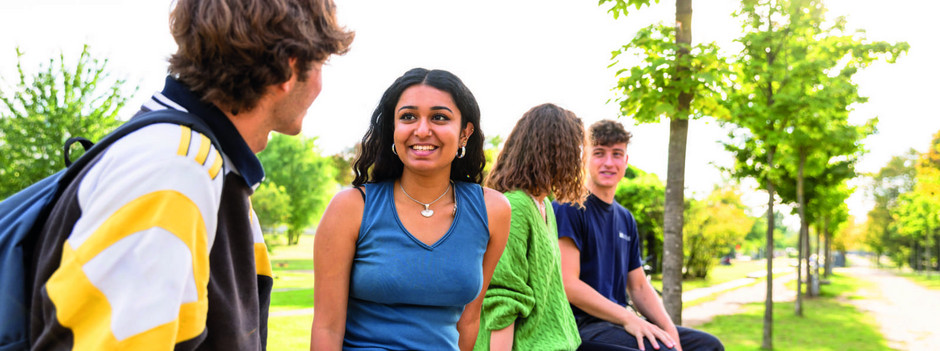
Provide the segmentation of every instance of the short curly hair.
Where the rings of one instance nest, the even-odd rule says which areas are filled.
[[[532,108],[523,115],[509,135],[492,169],[487,177],[486,185],[498,191],[503,192],[519,189],[524,190],[532,194],[551,194],[560,202],[581,204],[586,195],[584,184],[584,167],[582,155],[585,139],[583,122],[572,112],[553,104],[543,104]]]
[[[629,144],[629,142],[632,137],[632,133],[626,131],[622,124],[613,120],[606,119],[595,122],[591,125],[589,129],[591,137],[591,146],[612,146],[620,143]]]
[[[290,79],[295,69],[300,81],[305,81],[310,67],[314,62],[324,62],[331,54],[345,54],[355,35],[337,24],[333,0],[179,0],[170,15],[170,29],[179,49],[170,57],[168,72],[175,77],[206,102],[216,102],[231,109],[232,114],[253,109],[270,85],[282,83]],[[291,58],[297,59],[293,68],[290,64]]]

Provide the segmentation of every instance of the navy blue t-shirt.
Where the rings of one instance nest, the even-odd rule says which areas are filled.
[[[641,266],[640,248],[635,219],[631,213],[618,203],[608,204],[591,193],[584,204],[585,208],[580,209],[573,205],[553,202],[558,230],[559,238],[567,237],[573,240],[580,251],[580,279],[612,301],[622,306],[627,306],[628,298],[626,291],[627,273]],[[572,304],[575,317],[579,319],[587,314]]]

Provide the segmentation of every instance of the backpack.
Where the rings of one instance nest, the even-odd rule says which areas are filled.
[[[32,250],[38,233],[42,228],[50,212],[65,189],[86,166],[113,143],[128,134],[148,125],[160,123],[170,123],[187,126],[193,130],[207,136],[220,151],[217,140],[203,120],[188,113],[171,109],[165,109],[144,113],[131,119],[94,144],[83,138],[73,138],[66,142],[65,149],[66,168],[26,188],[0,202],[0,286],[0,351],[24,350],[29,348],[29,329],[31,287],[27,278],[33,274],[28,271],[31,264]],[[74,142],[81,142],[87,151],[71,164],[68,154],[69,146]]]

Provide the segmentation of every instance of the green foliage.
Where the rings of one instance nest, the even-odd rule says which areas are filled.
[[[269,140],[267,147],[258,156],[265,168],[266,178],[284,189],[289,198],[288,215],[286,220],[288,241],[289,246],[297,243],[301,234],[320,217],[330,199],[337,190],[334,176],[336,172],[331,158],[320,156],[315,149],[315,139],[301,136],[296,137],[274,134]]]
[[[876,118],[860,126],[848,123],[848,115],[853,105],[868,101],[859,94],[852,77],[859,70],[879,60],[892,62],[910,47],[905,43],[870,42],[862,31],[847,33],[843,17],[828,23],[824,17],[826,10],[820,0],[789,0],[773,1],[745,0],[735,16],[743,21],[743,35],[738,41],[744,47],[734,60],[733,74],[727,76],[728,95],[724,102],[732,117],[723,120],[737,127],[731,134],[731,141],[724,146],[735,155],[734,177],[753,177],[774,196],[777,192],[784,202],[797,203],[804,229],[814,222],[827,229],[840,227],[848,216],[843,203],[853,190],[846,187],[846,180],[855,176],[854,163],[864,150],[861,141],[875,130]]]
[[[918,155],[915,149],[910,149],[906,154],[891,157],[890,161],[875,174],[871,175],[872,180],[867,190],[874,200],[875,204],[872,210],[868,211],[868,224],[865,239],[866,245],[879,257],[884,254],[896,251],[899,243],[895,240],[898,236],[891,213],[897,207],[900,194],[913,190],[916,173],[915,165]]]
[[[285,187],[279,186],[272,181],[266,181],[259,186],[251,197],[252,206],[258,216],[259,222],[266,233],[272,233],[276,228],[285,223],[289,216],[290,204],[290,197]]]
[[[685,119],[706,116],[725,117],[728,111],[720,104],[723,76],[729,73],[729,67],[719,55],[719,50],[716,44],[700,44],[690,48],[684,44],[677,44],[675,40],[675,28],[659,24],[639,30],[632,41],[613,53],[611,67],[618,66],[620,55],[629,54],[640,57],[641,63],[637,66],[619,69],[616,74],[618,81],[616,89],[620,95],[615,99],[620,105],[621,115],[631,116],[640,123],[658,123],[662,117]],[[684,93],[690,93],[693,97],[692,102],[687,115],[680,115],[679,96]],[[681,48],[688,50],[690,54],[680,55]]]
[[[484,145],[484,149],[485,165],[483,171],[483,179],[485,179],[494,165],[500,151],[504,140],[500,135],[494,135],[486,138]]]
[[[684,242],[683,246],[686,270],[685,277],[705,278],[719,256],[728,254],[736,244],[742,243],[754,224],[755,219],[746,214],[747,207],[741,201],[739,192],[732,187],[717,188],[704,200],[689,200],[686,207],[684,229]]]
[[[650,256],[654,270],[658,273],[662,256],[664,207],[665,186],[662,181],[654,174],[646,172],[634,166],[630,165],[627,170],[624,179],[619,182],[615,194],[615,200],[631,212],[637,222],[638,235],[646,244],[644,249],[645,257]]]
[[[935,247],[939,246],[940,234],[940,131],[934,137],[927,152],[921,156],[915,167],[916,171],[915,185],[911,191],[900,194],[896,207],[890,210],[893,220],[893,228],[899,235],[902,242],[906,241],[911,248],[912,257],[907,257],[912,267],[919,270],[928,267],[936,266],[940,268],[940,258]],[[938,263],[934,264],[935,259]]]
[[[875,207],[869,212],[865,242],[879,257],[885,253],[899,267],[906,264],[917,270],[933,267],[940,267],[940,131],[934,137],[927,151],[921,155],[912,149],[903,155],[893,157],[877,174],[872,175],[872,182],[868,189],[875,201]]]
[[[754,218],[755,221],[750,231],[745,237],[740,253],[748,254],[756,258],[761,258],[765,257],[766,244],[767,216],[764,215]],[[775,211],[774,218],[775,223],[774,227],[773,242],[775,250],[782,250],[788,247],[796,247],[796,232],[790,229],[783,223],[784,215],[778,211]]]
[[[638,10],[644,6],[649,6],[652,1],[659,3],[659,0],[599,0],[598,5],[603,5],[606,3],[613,3],[607,11],[615,18],[613,19],[618,19],[621,15],[626,16],[629,12],[629,7],[632,6],[637,10]]]
[[[0,200],[64,168],[62,146],[69,137],[79,136],[96,141],[120,124],[118,114],[129,98],[121,91],[126,81],[122,79],[112,80],[107,70],[107,60],[93,58],[86,44],[74,66],[65,64],[65,54],[60,54],[58,60],[50,59],[47,65],[39,65],[38,73],[28,78],[22,62],[23,52],[16,50],[18,59],[17,66],[18,75],[15,86],[9,87],[4,86],[0,94],[0,153],[5,160],[0,167]]]
[[[339,185],[344,186],[351,185],[355,177],[355,174],[353,164],[361,147],[361,143],[356,143],[356,145],[352,147],[344,149],[343,151],[332,156],[333,165],[336,171],[335,180]]]
[[[858,70],[882,58],[891,63],[909,47],[906,43],[868,42],[863,32],[845,33],[845,20],[840,18],[832,25],[825,28],[825,9],[819,0],[765,2],[753,0],[745,0],[736,16],[742,19],[744,34],[738,41],[745,47],[735,59],[734,73],[728,76],[729,91],[725,104],[732,116],[727,121],[741,128],[732,133],[732,141],[725,147],[736,155],[735,175],[755,178],[763,185],[786,171],[793,173],[801,148],[811,145],[840,148],[834,155],[852,154],[858,138],[837,138],[844,134],[866,134],[874,130],[874,121],[862,127],[848,125],[846,119],[852,103],[864,103],[866,99],[858,95],[856,86],[850,79]],[[780,170],[767,163],[768,156],[775,157],[778,150],[789,168]],[[821,171],[815,165],[828,164],[825,159],[810,161],[810,174]],[[788,149],[780,148],[789,143],[792,147]]]

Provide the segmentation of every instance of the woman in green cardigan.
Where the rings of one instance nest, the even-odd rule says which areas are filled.
[[[582,151],[584,143],[584,131],[582,121],[572,112],[552,104],[544,104],[532,108],[522,116],[512,131],[486,180],[486,186],[504,193],[511,205],[511,227],[508,241],[484,298],[480,326],[475,350],[574,350],[581,344],[578,330],[565,294],[561,276],[557,229],[553,212],[548,197],[552,196],[560,202],[581,203],[584,198]]]

